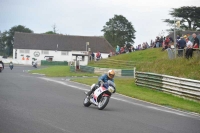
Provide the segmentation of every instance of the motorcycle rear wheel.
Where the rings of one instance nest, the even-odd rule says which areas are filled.
[[[103,110],[107,105],[109,101],[110,97],[106,96],[102,96],[102,97],[98,105],[98,109],[101,110]]]
[[[83,102],[83,104],[85,107],[89,107],[91,105],[90,100],[90,99],[86,97]]]

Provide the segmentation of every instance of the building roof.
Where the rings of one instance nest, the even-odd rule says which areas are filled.
[[[90,36],[73,36],[69,35],[51,34],[42,34],[24,33],[16,32],[14,36],[14,49],[25,49],[44,50],[49,50],[68,51],[86,51],[86,47],[86,42],[89,42],[89,45],[87,47],[91,49],[91,51],[95,52],[99,51],[102,53],[109,53],[110,51],[114,51],[114,49],[106,39],[102,37]]]

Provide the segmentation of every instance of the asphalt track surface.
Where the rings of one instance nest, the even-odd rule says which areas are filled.
[[[0,75],[0,133],[200,133],[200,116],[196,114],[171,109],[155,105],[134,99],[129,98],[118,94],[114,94],[105,110],[99,111],[95,106],[91,105],[89,108],[83,106],[83,100],[85,96],[84,91],[87,91],[90,87],[69,81],[67,77],[59,78],[49,78],[42,75],[26,73],[29,70],[35,69],[30,66],[17,66],[11,71],[7,66]]]

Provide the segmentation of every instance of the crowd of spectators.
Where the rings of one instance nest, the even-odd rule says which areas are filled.
[[[155,41],[151,41],[151,45],[149,45],[153,48],[157,48],[162,47],[162,51],[163,51],[169,48],[172,49],[176,48],[175,47],[175,45],[178,50],[178,56],[179,56],[183,57],[185,52],[185,57],[189,59],[190,58],[191,58],[193,54],[193,50],[194,51],[199,48],[199,39],[198,39],[196,34],[194,32],[192,35],[192,38],[189,38],[190,35],[188,34],[189,35],[179,36],[178,34],[175,40],[171,37],[167,36],[168,37],[156,37]]]
[[[159,37],[157,36],[155,40],[151,40],[150,45],[146,42],[144,42],[135,47],[133,46],[127,47],[127,45],[125,45],[121,47],[117,45],[116,48],[115,52],[111,50],[108,56],[109,57],[116,55],[133,52],[133,51],[142,50],[149,48],[161,48],[162,46],[162,51],[164,51],[169,48],[172,49],[174,49],[176,45],[176,47],[178,50],[178,56],[184,56],[183,51],[185,51],[185,57],[187,58],[191,58],[194,50],[199,48],[199,39],[198,39],[196,34],[195,33],[191,35],[193,39],[189,38],[190,35],[181,36],[181,38],[178,34],[175,40],[171,37],[170,36],[162,37],[164,36]],[[96,55],[92,52],[90,57],[91,59],[89,60],[93,60],[96,59],[97,61],[101,59],[101,53],[98,51],[96,54]]]

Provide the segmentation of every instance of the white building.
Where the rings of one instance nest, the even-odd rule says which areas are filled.
[[[80,65],[87,65],[89,56],[93,51],[96,54],[97,51],[101,52],[102,59],[103,58],[107,58],[109,54],[110,51],[114,52],[113,48],[108,42],[105,38],[101,37],[89,36],[74,36],[55,34],[40,34],[26,33],[22,33],[16,32],[14,36],[13,57],[13,59],[21,60],[24,64],[31,64],[33,59],[37,59],[39,61],[43,60],[56,61],[63,61],[72,62],[76,60],[80,60]]]

